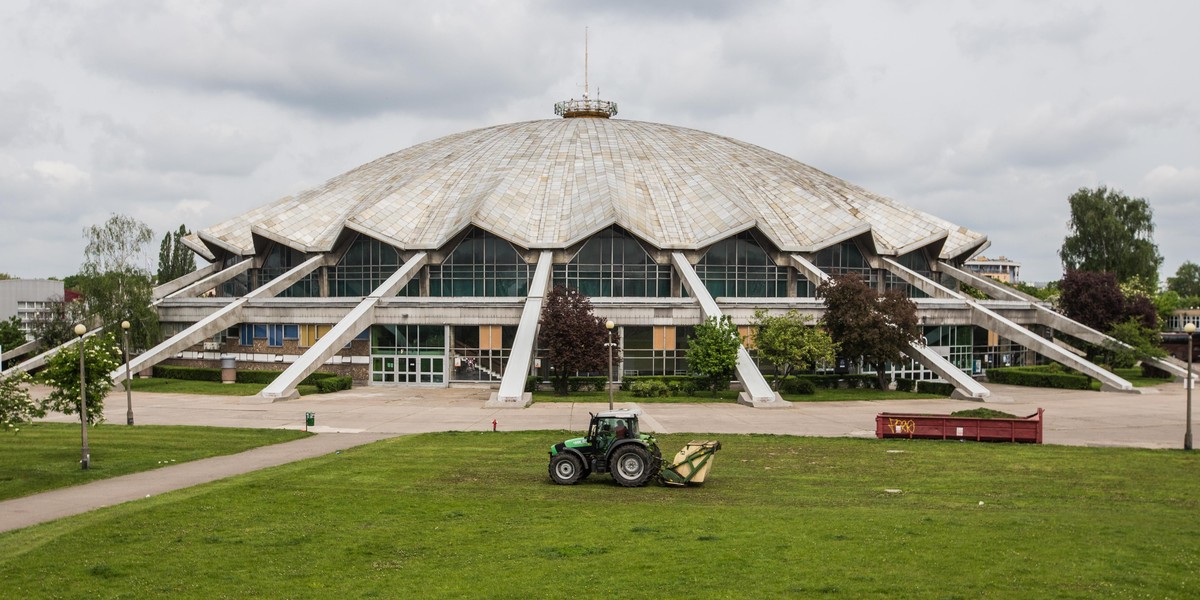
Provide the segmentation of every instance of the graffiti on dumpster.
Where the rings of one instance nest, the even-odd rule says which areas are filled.
[[[915,432],[915,421],[911,419],[903,419],[889,418],[888,423],[888,428],[896,434],[911,434]]]

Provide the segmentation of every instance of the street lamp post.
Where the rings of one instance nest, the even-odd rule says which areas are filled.
[[[1184,443],[1184,450],[1192,450],[1192,389],[1194,386],[1192,371],[1193,355],[1193,337],[1196,330],[1196,324],[1190,322],[1185,325],[1183,330],[1188,335],[1187,356],[1188,363],[1187,376],[1185,381],[1186,389],[1187,422]]]
[[[615,324],[610,318],[605,324],[608,335],[608,376],[609,406],[610,410],[613,410],[613,351],[612,334]]]
[[[129,332],[131,325],[129,321],[126,320],[121,322],[121,326],[124,336],[125,381],[125,387],[127,395],[127,425],[130,426],[134,425],[134,418],[132,409],[131,392],[131,385],[129,361]]]
[[[86,385],[84,362],[84,335],[88,329],[82,324],[77,324],[74,328],[74,332],[79,338],[78,348],[80,359],[80,401],[81,437],[81,468],[85,470],[89,469],[90,457],[90,450],[88,445],[87,424]]]

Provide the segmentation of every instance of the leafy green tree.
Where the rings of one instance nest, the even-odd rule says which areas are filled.
[[[87,316],[97,324],[113,326],[127,319],[133,324],[131,331],[131,344],[137,348],[148,348],[158,341],[158,317],[151,307],[153,283],[147,267],[148,260],[145,254],[145,246],[152,241],[153,233],[144,223],[123,215],[114,215],[102,225],[85,228],[85,236],[88,241],[85,251],[85,257],[79,277],[79,290],[85,298]]]
[[[775,365],[776,371],[773,380],[773,388],[778,390],[781,381],[795,369],[811,368],[822,362],[828,363],[834,360],[837,346],[825,330],[810,325],[812,318],[793,309],[780,316],[770,316],[764,308],[755,311],[753,342],[759,357]]]
[[[1159,282],[1158,269],[1163,260],[1153,239],[1154,227],[1152,210],[1145,199],[1132,199],[1120,192],[1102,186],[1094,191],[1083,187],[1069,197],[1071,215],[1068,224],[1069,232],[1059,252],[1065,271],[1077,270],[1114,273],[1120,283],[1136,277],[1152,282]]]
[[[0,349],[7,351],[15,348],[27,342],[26,337],[21,328],[21,322],[15,315],[8,319],[0,322]],[[0,371],[3,367],[3,363],[0,361]]]
[[[1174,277],[1167,277],[1167,285],[1168,289],[1175,292],[1182,297],[1196,297],[1200,296],[1200,266],[1190,261],[1186,261],[1178,268]]]
[[[818,288],[818,294],[824,298],[826,312],[822,321],[832,337],[839,345],[841,354],[848,357],[861,357],[864,363],[876,372],[879,389],[885,388],[887,383],[886,368],[888,364],[902,359],[905,348],[920,337],[915,304],[898,290],[889,290],[881,294],[867,284],[857,274],[847,274],[824,281]]]
[[[194,254],[183,244],[182,239],[190,233],[183,224],[176,231],[167,233],[160,244],[157,277],[157,283],[163,283],[168,282],[188,274],[195,270],[195,261]]]
[[[717,391],[727,389],[736,372],[738,350],[742,343],[737,327],[727,315],[720,318],[710,317],[694,328],[694,333],[688,340],[687,358],[690,371],[695,375],[705,380],[708,388],[715,397]]]
[[[1138,317],[1132,317],[1115,325],[1109,332],[1110,336],[1129,346],[1124,346],[1112,343],[1106,344],[1109,363],[1116,368],[1129,368],[1135,366],[1139,361],[1166,356],[1167,352],[1160,347],[1161,336],[1155,328],[1147,327]]]
[[[605,345],[609,339],[609,333],[605,326],[605,320],[593,315],[593,309],[589,298],[574,288],[555,286],[545,298],[539,322],[538,344],[545,352],[545,356],[552,370],[551,380],[558,395],[569,395],[569,380],[571,376],[583,372],[608,372],[608,351]],[[612,331],[613,344],[619,344],[618,332]],[[619,359],[614,352],[614,363]]]
[[[7,273],[0,272],[0,280],[9,280],[14,279],[14,277]]]
[[[44,416],[45,412],[32,398],[29,389],[30,378],[25,372],[17,372],[10,376],[0,375],[0,431],[6,431],[17,432],[21,424],[30,422],[32,418]]]
[[[1164,326],[1175,311],[1183,306],[1183,300],[1177,292],[1169,289],[1153,297],[1153,301],[1158,317],[1158,322]]]
[[[84,344],[84,369],[87,397],[87,419],[90,424],[103,421],[103,401],[113,386],[111,374],[120,363],[120,352],[112,333],[85,337]],[[80,344],[73,344],[52,356],[39,377],[53,389],[43,402],[42,408],[70,415],[80,413],[80,365],[79,358]]]

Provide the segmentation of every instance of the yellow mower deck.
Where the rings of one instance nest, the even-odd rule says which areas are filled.
[[[681,449],[671,464],[663,466],[659,477],[664,484],[680,486],[702,484],[711,468],[715,454],[721,447],[719,441],[691,441]]]

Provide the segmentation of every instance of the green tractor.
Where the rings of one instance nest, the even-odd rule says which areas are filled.
[[[624,487],[640,487],[655,479],[667,484],[681,485],[702,483],[711,465],[712,456],[720,449],[719,441],[690,442],[672,464],[664,466],[660,450],[654,437],[639,431],[637,411],[627,409],[617,409],[592,415],[587,435],[555,444],[550,450],[549,474],[553,482],[564,485],[574,485],[592,473],[610,473],[615,481]]]

